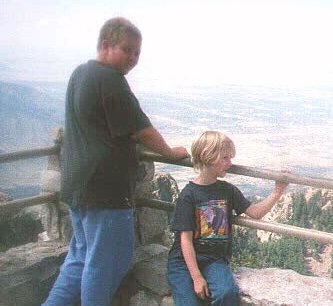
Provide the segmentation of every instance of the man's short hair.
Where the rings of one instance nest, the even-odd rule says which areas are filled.
[[[217,131],[205,131],[196,138],[192,144],[191,151],[192,156],[192,160],[194,168],[199,169],[205,165],[210,165],[216,161],[222,154],[230,154],[233,158],[236,154],[236,152],[234,143],[229,137],[222,133]]]
[[[103,40],[106,40],[109,44],[110,47],[112,47],[119,43],[125,36],[133,36],[142,39],[141,31],[131,22],[125,18],[121,17],[115,17],[106,21],[100,30],[97,46],[97,51],[100,51],[102,44]]]

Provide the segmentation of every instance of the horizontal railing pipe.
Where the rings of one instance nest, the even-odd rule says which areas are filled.
[[[247,176],[264,179],[276,181],[287,182],[291,183],[319,188],[333,189],[333,180],[330,179],[306,177],[290,173],[285,173],[280,171],[276,171],[260,169],[239,165],[233,165],[227,172],[229,173]],[[143,149],[139,150],[139,156],[141,160],[153,161],[178,165],[189,167],[193,167],[193,165],[190,158],[186,158],[181,160],[176,161],[172,159],[164,157],[156,153]]]
[[[267,231],[276,233],[282,235],[299,238],[305,240],[309,240],[333,244],[333,234],[325,232],[288,225],[249,218],[250,217],[235,216],[233,219],[233,224],[243,226],[254,229]],[[167,202],[154,199],[148,199],[140,198],[136,200],[137,207],[146,207],[172,212],[175,207],[174,203]]]
[[[310,240],[325,243],[333,244],[333,234],[321,231],[310,229],[303,228],[290,225],[287,225],[274,222],[268,222],[266,221],[253,219],[248,217],[238,216],[239,217],[234,217],[233,222],[234,224],[258,230],[262,230],[276,233],[281,235],[299,238],[303,240]]]
[[[55,146],[41,148],[25,150],[13,152],[8,153],[0,154],[0,163],[5,163],[12,162],[24,159],[33,158],[43,157],[46,156],[55,155],[60,153],[60,146],[58,145],[53,145]]]
[[[18,211],[21,209],[28,207],[45,203],[54,203],[58,202],[58,197],[59,199],[58,193],[54,192],[55,193],[46,193],[42,195],[35,196],[21,199],[14,200],[6,202],[0,204],[0,214],[13,213]]]
[[[179,160],[175,160],[171,158],[165,157],[161,155],[154,152],[150,151],[146,149],[142,149],[138,150],[138,155],[140,159],[141,160],[146,161],[159,162],[164,163],[177,165],[189,167],[193,167],[193,165],[190,158],[186,158]]]
[[[136,201],[136,206],[139,207],[145,207],[157,209],[170,212],[174,212],[173,211],[175,207],[175,204],[173,203],[160,200],[152,199],[141,198],[137,198]]]
[[[280,171],[276,171],[261,169],[257,169],[252,167],[237,165],[233,165],[228,171],[229,173],[236,174],[253,177],[264,179],[291,183],[319,188],[333,189],[333,180],[325,178],[321,178],[307,177],[302,176],[291,173],[285,173]]]

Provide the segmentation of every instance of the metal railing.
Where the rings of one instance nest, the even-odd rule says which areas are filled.
[[[308,177],[305,177],[294,174],[277,171],[258,169],[251,167],[239,165],[232,165],[232,167],[226,172],[234,174],[241,175],[270,180],[276,181],[287,182],[301,185],[314,187],[319,188],[333,189],[333,180],[329,179]],[[189,167],[193,167],[193,165],[190,158],[186,158],[182,160],[176,161],[162,156],[153,152],[147,150],[141,149],[139,152],[142,160],[152,161],[165,163],[183,166]]]
[[[60,152],[60,145],[55,145],[53,146],[35,149],[28,150],[24,150],[10,153],[0,154],[0,163],[7,163],[16,161],[24,159],[35,158],[48,156],[53,155],[58,155]]]
[[[316,230],[303,228],[271,222],[262,221],[246,217],[239,216],[234,218],[234,224],[251,228],[273,232],[283,235],[295,237],[306,240],[311,240],[320,242],[333,244],[333,234]],[[298,175],[267,170],[260,170],[250,167],[238,165],[234,165],[227,171],[230,173],[264,179],[270,180],[287,182],[297,184],[319,188],[333,189],[333,180],[322,178],[303,177]],[[23,208],[44,203],[57,203],[59,199],[57,191],[50,193],[46,193],[36,196],[17,200],[9,201],[0,205],[0,213],[11,213]],[[56,145],[49,147],[31,150],[27,150],[4,154],[0,154],[0,163],[6,163],[29,158],[34,158],[53,155],[59,156],[60,150],[60,145],[56,141]],[[175,161],[164,157],[160,155],[147,150],[140,149],[138,152],[139,158],[144,161],[148,161],[159,162],[188,167],[193,167],[190,158],[186,158],[182,160]],[[175,204],[158,200],[139,198],[137,201],[137,207],[149,207],[161,210],[173,211]]]
[[[31,158],[50,157],[54,156],[58,158],[60,154],[61,144],[57,139],[53,146],[34,149],[24,150],[2,154],[0,154],[0,164],[4,163],[8,163]],[[58,192],[51,192],[35,196],[10,201],[2,203],[0,203],[0,214],[5,214],[14,213],[24,208],[45,203],[56,203],[58,200]]]

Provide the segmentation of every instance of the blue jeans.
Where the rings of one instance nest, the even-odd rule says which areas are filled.
[[[197,255],[197,260],[200,270],[208,285],[211,295],[210,300],[206,300],[204,301],[197,297],[194,291],[192,279],[190,275],[186,264],[183,258],[172,258],[168,260],[167,269],[168,280],[172,293],[173,298],[176,306],[200,306],[204,305],[221,306],[235,306],[239,305],[239,289],[235,282],[228,263],[224,260],[213,260],[201,255]]]
[[[109,306],[111,302],[112,297],[124,276],[130,267],[133,256],[134,244],[134,235],[133,214],[132,209],[88,209],[84,207],[80,208],[71,208],[69,211],[71,217],[73,229],[73,236],[70,242],[68,252],[57,279],[48,297],[43,306],[67,306],[74,305],[81,300],[81,306]]]

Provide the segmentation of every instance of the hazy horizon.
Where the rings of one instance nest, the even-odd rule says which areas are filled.
[[[333,88],[324,86],[303,87],[232,85],[221,85],[217,86],[207,86],[175,87],[174,91],[161,91],[154,88],[142,88],[135,93],[142,107],[156,127],[171,146],[184,146],[189,150],[195,136],[205,130],[221,130],[234,140],[237,153],[232,163],[261,169],[278,171],[283,168],[288,168],[295,174],[303,176],[333,178],[333,170],[331,164],[333,152]],[[39,110],[29,109],[29,96],[24,98],[27,114],[13,112],[10,120],[4,120],[2,138],[0,149],[5,152],[35,146],[34,139],[52,140],[49,131],[42,127],[52,119],[53,125],[59,125],[63,121],[65,84],[44,84],[36,82],[27,84],[38,89],[42,95],[41,99],[33,92],[34,104]],[[239,186],[257,194],[272,187],[274,183],[241,176],[233,176],[227,175],[227,179]],[[156,169],[171,173],[181,187],[195,176],[195,172],[190,168],[158,164]],[[14,176],[23,184],[31,184],[31,171],[27,171],[27,178],[21,178],[16,172]],[[29,114],[39,114],[43,110],[42,116],[31,118],[33,122],[29,122]],[[10,181],[6,176],[0,180],[7,186]],[[9,165],[3,169],[15,169],[14,165]],[[19,108],[19,101],[16,94],[16,102]],[[50,104],[50,95],[54,98]],[[6,104],[2,109],[6,112]]]
[[[38,81],[67,81],[73,69],[79,64],[95,57],[98,32],[104,21],[112,17],[121,15],[130,19],[141,29],[143,36],[142,52],[139,64],[128,76],[135,89],[155,80],[155,86],[168,86],[172,88],[175,84],[194,85],[209,84],[292,85],[333,85],[333,62],[330,57],[333,52],[333,45],[330,32],[333,27],[333,2],[320,0],[291,0],[271,1],[254,0],[250,2],[243,0],[228,1],[224,0],[191,1],[190,5],[186,0],[168,2],[145,0],[140,2],[125,0],[118,3],[108,1],[76,0],[0,0],[0,57],[1,77],[15,74],[16,79]]]

